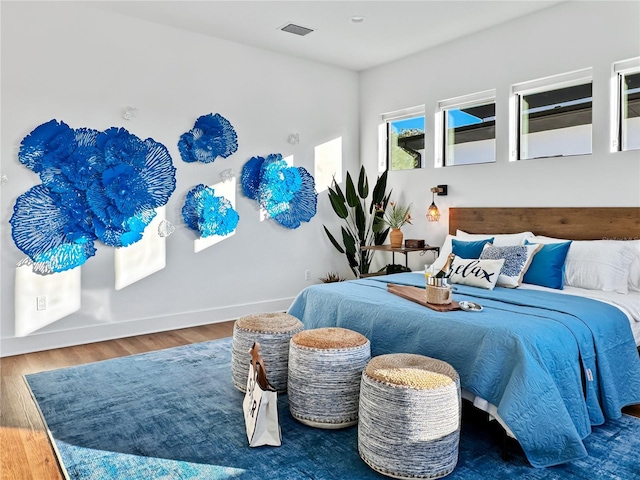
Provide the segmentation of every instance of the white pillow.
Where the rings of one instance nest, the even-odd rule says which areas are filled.
[[[522,232],[514,234],[470,234],[458,229],[455,237],[466,241],[473,240],[479,240],[494,237],[493,245],[498,247],[501,246],[523,245],[525,239],[530,239],[534,237],[533,232]]]
[[[495,235],[483,234],[470,234],[461,230],[457,230],[457,235],[454,236],[450,234],[446,236],[437,259],[432,264],[434,271],[439,271],[445,264],[448,256],[452,251],[452,244],[451,239],[455,238],[466,241],[479,240],[494,237],[493,245],[498,246],[520,245],[524,244],[525,237],[526,238],[532,239],[534,236],[532,232],[523,232],[515,234],[499,234]],[[544,242],[535,242],[539,244]]]
[[[448,279],[450,283],[463,284],[491,290],[495,287],[497,281],[504,263],[504,259],[494,260],[465,259],[455,256],[451,263],[451,267]]]
[[[533,256],[542,248],[542,244],[519,245],[498,247],[486,244],[480,256],[480,259],[504,259],[504,265],[497,281],[497,285],[511,288],[515,288],[520,286],[524,275],[531,263]]]
[[[640,291],[640,240],[619,240],[618,242],[631,247],[634,252],[634,258],[631,263],[629,270],[628,286],[628,290],[636,291]]]
[[[632,262],[630,267],[629,274],[628,289],[635,291],[640,291],[640,253],[639,253]],[[640,251],[640,245],[637,249]]]
[[[533,243],[547,244],[562,243],[569,241],[568,239],[564,239],[551,237],[534,235],[529,241]]]
[[[565,285],[593,290],[612,291],[625,294],[628,292],[631,265],[638,255],[638,250],[632,242],[605,240],[592,240],[588,241],[573,241],[567,255],[565,266]]]
[[[444,266],[449,255],[452,251],[452,243],[451,238],[457,238],[449,234],[445,238],[445,239],[440,249],[439,254],[436,260],[432,264],[432,268],[434,272],[438,271]]]

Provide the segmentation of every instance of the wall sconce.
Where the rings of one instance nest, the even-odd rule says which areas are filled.
[[[434,199],[435,193],[439,196],[446,196],[448,193],[448,185],[440,185],[431,188],[432,196],[432,202],[428,209],[426,217],[428,221],[438,221],[440,217],[440,213],[435,203]]]

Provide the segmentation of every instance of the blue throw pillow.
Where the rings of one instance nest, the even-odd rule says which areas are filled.
[[[466,259],[478,259],[483,250],[484,246],[488,243],[492,243],[494,241],[494,237],[476,241],[463,241],[452,238],[452,253],[461,258]]]
[[[523,280],[524,283],[532,284],[555,289],[563,289],[564,283],[565,260],[572,242],[568,241],[560,243],[544,244],[533,258],[531,264],[525,274]],[[530,245],[535,243],[525,240],[525,245]]]

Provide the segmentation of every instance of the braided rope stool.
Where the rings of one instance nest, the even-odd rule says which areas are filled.
[[[245,392],[251,357],[249,351],[255,341],[260,342],[261,352],[268,374],[269,383],[279,392],[285,392],[287,387],[289,344],[291,338],[305,327],[297,318],[285,313],[261,313],[243,317],[235,321],[232,342],[232,377],[234,385],[238,390]]]
[[[461,402],[459,375],[448,363],[421,355],[405,354],[388,354],[375,357],[367,364],[362,376],[358,433],[358,450],[361,458],[374,470],[387,476],[402,479],[436,479],[450,474],[457,464],[459,443]]]
[[[359,396],[362,372],[370,358],[370,342],[366,337],[354,331],[336,327],[328,327],[302,331],[293,336],[290,343],[288,389],[290,412],[295,419],[309,426],[328,429],[335,429],[347,427],[356,424],[358,420]]]

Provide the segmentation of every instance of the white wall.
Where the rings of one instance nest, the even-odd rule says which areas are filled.
[[[382,113],[424,104],[426,109],[426,169],[390,172],[389,181],[395,199],[405,203],[413,202],[413,225],[403,228],[405,238],[423,238],[438,246],[448,231],[447,216],[448,206],[485,207],[634,206],[640,206],[640,151],[609,153],[610,83],[612,63],[640,55],[640,2],[582,1],[564,3],[502,25],[364,72],[360,81],[361,157],[366,168],[372,171],[377,167],[378,150],[377,135]],[[510,88],[512,84],[580,69],[593,66],[593,151],[592,155],[508,162],[508,108]],[[496,115],[497,162],[488,164],[455,166],[437,169],[433,167],[434,115],[437,101],[496,88]],[[424,217],[431,200],[430,188],[439,184],[449,184],[449,196],[435,198],[443,216],[438,224],[428,223]],[[412,253],[409,267],[421,268],[427,259]]]
[[[259,222],[258,205],[238,191],[236,205],[241,219],[235,236],[197,254],[193,253],[194,232],[185,227],[180,213],[186,193],[198,183],[215,184],[221,171],[231,167],[239,178],[243,164],[253,156],[280,152],[313,174],[314,147],[341,136],[345,170],[358,171],[358,78],[357,73],[124,17],[87,7],[79,2],[2,2],[2,92],[1,173],[8,178],[1,191],[0,218],[1,263],[1,355],[5,355],[231,319],[250,313],[287,309],[295,295],[329,271],[349,272],[345,260],[335,252],[323,232],[322,223],[337,224],[325,192],[319,195],[318,216],[294,231],[270,221]],[[167,240],[167,268],[117,292],[114,288],[114,249],[98,243],[98,253],[82,266],[82,304],[80,310],[21,339],[14,336],[14,279],[16,263],[25,257],[12,242],[9,221],[17,197],[39,182],[39,177],[17,161],[19,143],[33,128],[55,117],[74,128],[88,127],[100,130],[119,125],[142,139],[151,137],[168,148],[177,169],[177,188],[167,206],[167,217],[178,229]],[[216,112],[226,117],[238,132],[239,150],[230,157],[207,165],[183,163],[176,146],[180,135],[190,129],[198,116]],[[138,109],[137,117],[130,121],[122,119],[123,109],[130,104]],[[286,141],[291,133],[300,134],[300,143],[292,146]],[[304,270],[311,270],[311,281],[304,281]]]

